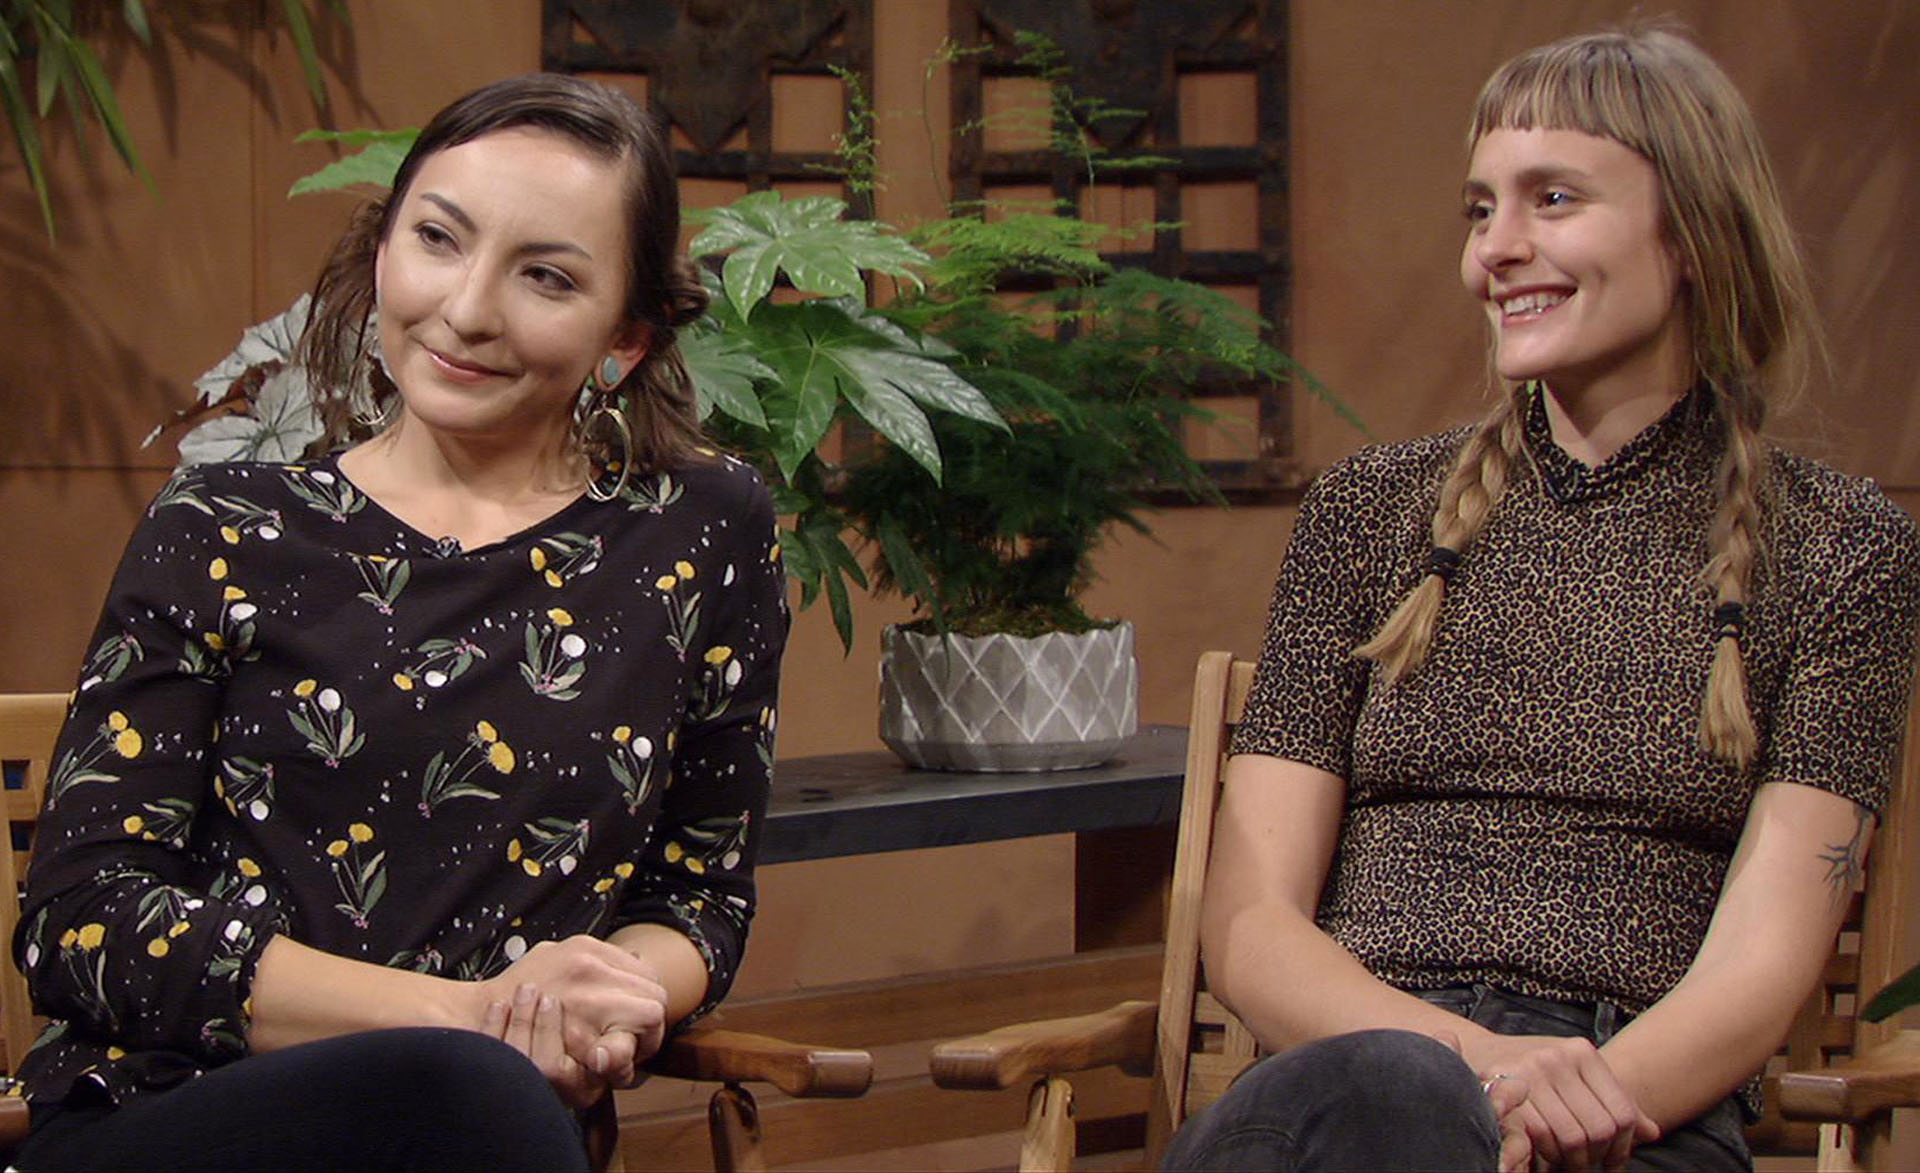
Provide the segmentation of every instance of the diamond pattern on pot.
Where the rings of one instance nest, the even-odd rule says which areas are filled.
[[[1130,623],[1077,635],[1056,633],[1030,638],[998,634],[980,637],[926,636],[890,629],[883,635],[881,733],[887,743],[916,765],[926,756],[949,768],[1028,769],[1094,764],[1110,756],[1118,744],[1137,729],[1137,671]],[[989,765],[966,759],[977,758],[981,747],[1061,747],[1042,763],[1031,754],[1015,753],[1024,764]],[[928,745],[969,749],[912,751],[903,746]]]

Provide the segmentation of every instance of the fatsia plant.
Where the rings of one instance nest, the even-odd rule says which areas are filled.
[[[704,407],[726,417],[715,430],[737,450],[761,455],[779,475],[778,505],[795,519],[782,546],[790,574],[801,583],[803,606],[824,592],[843,643],[852,644],[850,583],[865,588],[865,576],[846,538],[847,518],[830,497],[841,478],[819,455],[820,444],[838,421],[860,418],[896,453],[938,484],[945,471],[933,419],[948,414],[1003,433],[1008,426],[978,388],[953,371],[953,348],[866,306],[868,274],[885,275],[916,289],[930,257],[879,223],[845,219],[845,202],[827,196],[786,200],[772,191],[749,194],[728,207],[689,213],[704,228],[689,247],[695,257],[724,256],[709,313],[688,332],[686,358]],[[798,300],[775,300],[781,276]]]

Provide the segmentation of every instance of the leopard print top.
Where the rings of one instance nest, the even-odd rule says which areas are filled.
[[[1261,666],[1233,750],[1295,759],[1348,780],[1344,825],[1319,912],[1320,925],[1386,983],[1412,989],[1481,982],[1526,995],[1644,1009],[1677,983],[1702,942],[1754,788],[1772,780],[1819,786],[1878,811],[1904,724],[1920,579],[1920,529],[1872,484],[1774,450],[1764,560],[1753,581],[1743,648],[1762,751],[1746,774],[1697,747],[1697,712],[1713,649],[1713,600],[1701,585],[1721,428],[1704,396],[1692,396],[1597,469],[1581,465],[1552,444],[1539,403],[1528,415],[1529,455],[1450,583],[1427,664],[1396,686],[1379,685],[1371,664],[1352,655],[1422,574],[1439,487],[1468,430],[1363,451],[1327,472],[1307,495],[1277,583]]]

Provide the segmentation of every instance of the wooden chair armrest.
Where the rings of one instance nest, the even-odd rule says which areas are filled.
[[[1806,1072],[1788,1072],[1779,1077],[1778,1092],[1782,1114],[1789,1119],[1841,1123],[1859,1123],[1888,1108],[1920,1106],[1920,1031],[1903,1030],[1885,1042],[1854,1057],[1846,1067]]]
[[[1016,1024],[979,1035],[940,1043],[931,1051],[930,1064],[934,1083],[944,1088],[997,1090],[1025,1083],[1043,1075],[1060,1075],[1114,1064],[1136,1070],[1151,1069],[1158,1007],[1154,1002],[1134,1000],[1088,1015]]]
[[[29,1108],[26,1100],[18,1096],[0,1096],[0,1153],[10,1150],[25,1140],[30,1130]]]
[[[768,1082],[792,1097],[855,1097],[863,1094],[872,1082],[873,1060],[867,1051],[820,1047],[703,1024],[691,1027],[672,1038],[647,1067],[656,1074],[688,1080],[738,1082],[758,1080]]]

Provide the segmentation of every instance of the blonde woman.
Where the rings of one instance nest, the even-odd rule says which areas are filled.
[[[25,1170],[585,1170],[586,1156],[571,1112],[628,1083],[674,1025],[719,1001],[734,978],[754,904],[753,861],[771,770],[774,707],[787,617],[770,495],[752,469],[704,450],[674,335],[706,302],[679,244],[679,203],[664,131],[628,96],[580,78],[533,74],[483,87],[435,115],[398,171],[391,195],[356,219],[323,273],[303,351],[330,425],[327,452],[289,466],[242,463],[188,468],[163,489],[134,535],[110,593],[50,780],[15,951],[50,1027],[18,1067],[36,1130],[13,1160]],[[363,370],[371,374],[372,402],[350,401]]]
[[[1873,486],[1767,444],[1768,408],[1800,380],[1815,332],[1805,279],[1751,115],[1720,69],[1686,40],[1659,30],[1577,37],[1517,56],[1487,81],[1470,123],[1461,278],[1487,312],[1501,394],[1478,426],[1359,454],[1327,473],[1307,497],[1279,579],[1262,664],[1226,779],[1205,909],[1203,952],[1212,988],[1274,1053],[1175,1139],[1168,1168],[1749,1168],[1741,1117],[1757,1108],[1755,1078],[1818,974],[1864,857],[1904,722],[1920,573],[1916,526]]]

